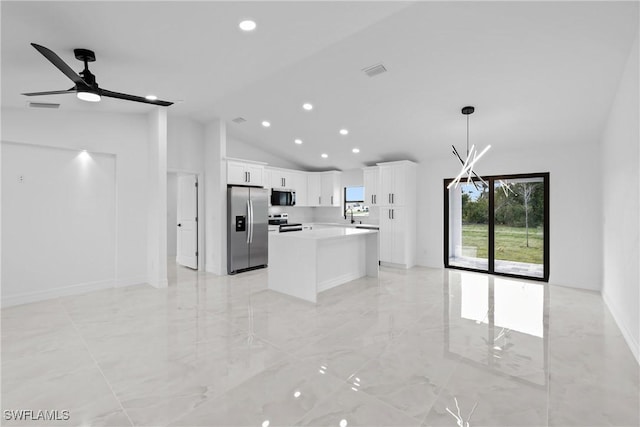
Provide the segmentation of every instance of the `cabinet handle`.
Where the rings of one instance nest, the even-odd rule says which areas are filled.
[[[395,219],[394,211],[392,208],[391,213],[391,218],[394,219]]]
[[[250,172],[246,172],[248,173],[248,182],[251,182],[251,177]]]
[[[331,196],[331,205],[333,205],[333,202],[334,196]]]
[[[248,182],[248,172],[245,172],[245,181],[243,182]]]
[[[391,193],[389,193],[388,196],[388,201],[390,205],[391,203]]]
[[[392,204],[396,203],[395,202],[395,195],[393,192],[391,195]]]
[[[371,195],[371,204],[374,204],[374,197],[375,196]]]
[[[318,200],[319,199],[318,205],[319,204],[320,206],[321,202],[321,196],[319,196]]]
[[[389,209],[388,212],[388,218],[391,219],[391,209]]]
[[[377,204],[377,195],[374,195],[374,203]]]

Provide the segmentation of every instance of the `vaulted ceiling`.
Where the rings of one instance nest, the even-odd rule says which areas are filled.
[[[141,95],[153,94],[178,103],[168,108],[170,116],[187,116],[204,123],[216,117],[229,121],[228,129],[232,135],[308,169],[338,168],[349,169],[379,161],[406,158],[419,160],[448,153],[451,144],[465,145],[466,123],[459,108],[473,104],[477,110],[471,117],[471,142],[507,151],[533,145],[595,143],[601,134],[620,77],[638,29],[638,2],[272,2],[268,1],[246,2],[21,2],[2,1],[2,106],[25,108],[27,99],[19,93],[69,88],[72,83],[28,44],[34,42],[52,49],[78,72],[83,66],[73,57],[73,48],[94,49],[98,60],[89,66],[102,88]],[[36,100],[61,103],[61,109],[143,113],[154,107],[111,99],[95,104],[81,102],[71,95],[53,95]],[[388,72],[369,78],[361,69],[382,62]],[[258,28],[249,34],[239,31],[238,22],[245,18],[256,20]],[[301,109],[304,101],[314,104],[312,112]],[[238,116],[247,119],[241,125],[230,121]],[[342,127],[349,130],[347,137],[337,133]],[[262,127],[262,120],[271,121],[271,128]],[[296,138],[304,140],[302,145],[293,144]]]

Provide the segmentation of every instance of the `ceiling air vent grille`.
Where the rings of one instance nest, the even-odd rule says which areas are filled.
[[[370,66],[363,69],[362,70],[367,76],[372,77],[387,72],[386,68],[382,63]]]
[[[27,104],[29,108],[43,108],[56,109],[60,107],[60,104],[56,103],[33,102],[32,102],[28,102]]]
[[[238,117],[232,120],[234,123],[238,123],[238,124],[246,122],[246,119],[242,117]]]

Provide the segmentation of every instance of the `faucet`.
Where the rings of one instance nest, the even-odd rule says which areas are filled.
[[[351,211],[351,216],[350,223],[353,224],[355,223],[355,221],[353,217],[353,208],[348,208],[345,212],[345,220],[346,218],[346,213],[349,211]]]

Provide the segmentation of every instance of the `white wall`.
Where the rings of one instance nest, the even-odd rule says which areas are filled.
[[[2,227],[4,231],[2,242],[2,305],[14,305],[76,292],[80,287],[83,291],[113,286],[116,273],[116,213],[115,156],[32,145],[2,142]]]
[[[515,152],[491,149],[477,164],[476,169],[480,175],[490,175],[542,172],[550,172],[550,283],[586,289],[597,290],[601,289],[602,266],[602,239],[600,229],[602,219],[599,145],[586,143],[581,145],[547,148],[533,147]],[[453,156],[447,156],[418,164],[418,208],[417,226],[418,232],[417,261],[419,265],[439,268],[443,267],[443,179],[455,177],[459,171],[459,164]]]
[[[270,166],[297,170],[301,170],[297,165],[279,156],[275,155],[256,146],[229,135],[227,135],[227,157],[236,158],[262,162],[266,162]],[[295,144],[290,144],[292,145],[291,149],[296,149]]]
[[[171,258],[175,258],[177,254],[177,194],[178,190],[177,183],[177,173],[169,173],[167,176],[167,256]]]
[[[169,115],[167,123],[168,142],[167,155],[167,167],[169,171],[174,171],[198,173],[204,173],[204,143],[205,139],[204,132],[205,126],[191,119]]]
[[[68,148],[76,150],[86,149],[90,152],[106,153],[116,155],[116,176],[117,234],[116,285],[126,285],[147,282],[146,260],[147,250],[147,213],[148,120],[146,115],[138,114],[120,114],[81,112],[67,112],[62,110],[12,109],[2,108],[2,141]]]
[[[640,213],[639,202],[640,197],[639,124],[639,45],[636,37],[610,113],[602,139],[603,186],[603,282],[602,291],[603,297],[636,358],[640,363],[640,279],[639,224]]]

